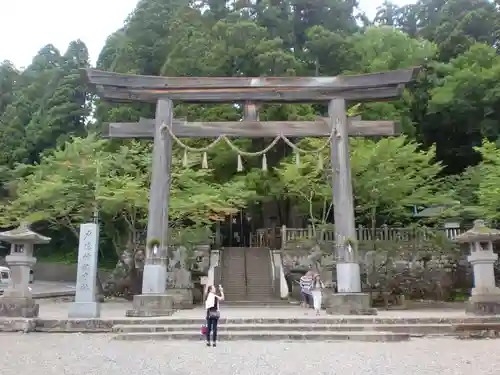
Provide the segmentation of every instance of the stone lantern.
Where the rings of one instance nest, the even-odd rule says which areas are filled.
[[[470,252],[468,259],[473,268],[474,286],[471,291],[471,295],[467,308],[467,312],[483,315],[493,315],[500,314],[500,288],[495,286],[494,265],[499,256],[493,252],[493,241],[500,239],[500,231],[486,227],[483,220],[476,220],[472,229],[456,237],[457,242],[469,244]]]
[[[27,224],[23,223],[18,228],[8,231],[0,233],[0,239],[11,244],[10,254],[6,256],[6,260],[11,272],[11,284],[0,298],[0,316],[17,317],[38,317],[39,307],[33,299],[29,286],[30,271],[37,261],[33,254],[34,244],[44,244],[50,242],[50,238],[41,235],[31,230]]]

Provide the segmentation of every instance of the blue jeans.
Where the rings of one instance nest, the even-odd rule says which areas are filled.
[[[212,331],[212,340],[215,344],[217,337],[217,330],[218,322],[219,318],[211,317],[207,317],[207,325],[206,338],[207,342],[210,342],[210,334]]]
[[[304,303],[310,306],[312,305],[312,296],[309,294],[303,291],[301,291],[301,295]]]

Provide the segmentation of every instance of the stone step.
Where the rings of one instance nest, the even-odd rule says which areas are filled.
[[[261,278],[249,276],[247,279],[247,283],[249,284],[256,285],[264,285],[268,286],[272,285],[271,280],[271,278],[263,277],[259,277]]]
[[[454,330],[458,332],[465,331],[495,331],[500,332],[500,323],[476,323],[470,322],[472,323],[464,323],[454,324],[453,326]]]
[[[500,338],[500,323],[460,323],[452,325],[454,331],[459,338],[472,338],[476,339],[487,338]]]
[[[438,335],[453,334],[453,326],[450,324],[404,324],[400,325],[392,324],[369,324],[365,325],[347,324],[247,324],[221,324],[218,328],[218,332],[231,332],[252,331],[256,330],[278,332],[284,331],[305,332],[380,332],[403,333],[409,334],[413,336]],[[117,325],[113,326],[113,332],[118,333],[136,333],[167,332],[192,331],[201,330],[201,325],[191,324],[181,324],[159,325],[151,324],[153,325]]]
[[[386,329],[392,332],[400,329],[408,329],[404,332],[414,335],[433,334],[424,332],[431,332],[435,329],[441,331],[437,334],[446,334],[449,329],[452,333],[459,336],[464,333],[493,333],[497,334],[496,327],[490,323],[500,323],[500,317],[449,318],[451,319],[423,318],[416,319],[394,318],[366,317],[361,320],[346,317],[338,318],[331,318],[321,317],[317,319],[312,314],[310,318],[298,319],[229,319],[221,318],[219,323],[221,328],[227,325],[235,326],[244,325],[240,328],[251,326],[253,330],[257,327],[268,326],[291,326],[290,330],[297,330],[294,326],[307,325],[310,331],[322,332],[324,328],[317,328],[313,326],[330,325],[354,325],[358,326],[381,325],[389,325],[397,327]],[[198,318],[192,319],[168,317],[132,318],[74,319],[33,319],[15,318],[9,319],[0,324],[0,331],[17,331],[62,332],[111,332],[114,327],[124,325],[129,326],[148,326],[152,325],[165,326],[178,325],[192,327],[198,331],[205,322],[202,310]],[[464,326],[457,329],[456,326],[461,323],[472,323],[484,322],[483,330],[476,330],[476,327],[470,327],[467,331]],[[344,330],[341,326],[338,330]],[[406,326],[402,328],[396,326]]]
[[[270,287],[272,284],[271,279],[261,279],[257,280],[253,278],[249,277],[248,280],[247,284],[250,285],[257,287],[263,286]]]
[[[243,300],[235,298],[236,299],[228,299],[223,302],[224,306],[239,307],[277,307],[281,308],[289,306],[297,307],[297,303],[293,304],[287,300],[281,300],[275,299],[277,300],[266,299],[262,297],[264,296],[259,296],[259,298]]]
[[[344,316],[340,317],[330,316],[324,316],[316,317],[311,310],[311,315],[300,318],[224,318],[224,310],[222,310],[222,315],[219,325],[226,324],[356,324],[360,325],[369,324],[447,324],[474,323],[500,323],[500,316],[492,317],[469,317],[465,318],[461,317],[449,318],[435,317],[406,318],[371,316]],[[204,323],[205,319],[203,315],[203,310],[200,310],[200,318],[176,318],[174,315],[170,317],[126,318],[116,319],[110,320],[115,324],[156,324],[160,325],[179,324],[193,324],[200,325]],[[48,321],[52,323],[58,321]]]
[[[394,342],[407,341],[410,339],[410,335],[406,333],[376,332],[308,332],[286,331],[259,331],[254,330],[248,331],[221,332],[217,339],[221,341],[249,340],[262,341],[310,340],[311,341],[351,341],[374,342]],[[141,341],[152,340],[174,340],[197,341],[205,341],[199,329],[195,331],[161,332],[148,332],[124,333],[116,335],[113,339],[116,340]]]
[[[253,303],[244,305],[247,306],[259,307],[260,306],[259,302],[262,302],[262,307],[266,307],[272,304],[272,305],[276,305],[280,304],[283,305],[287,305],[287,303],[283,303],[279,300],[273,301],[273,296],[274,298],[275,294],[270,292],[268,293],[255,293],[251,292],[253,293],[248,293],[245,297],[245,295],[240,297],[243,297],[238,299],[241,301],[244,299],[244,301],[254,302]],[[268,302],[263,302],[266,301]]]

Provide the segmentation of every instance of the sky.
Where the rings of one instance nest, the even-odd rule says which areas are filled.
[[[30,64],[32,58],[45,45],[52,44],[63,53],[71,41],[81,39],[89,49],[92,64],[95,62],[108,36],[122,26],[124,21],[134,8],[139,0],[86,0],[82,2],[73,0],[0,0],[0,61],[11,60],[17,68],[22,68]],[[361,7],[370,18],[374,16],[377,8],[384,0],[360,0]],[[411,0],[392,0],[396,5],[403,5],[416,2]]]

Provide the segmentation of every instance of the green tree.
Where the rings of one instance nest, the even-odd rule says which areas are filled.
[[[98,140],[93,136],[85,138],[75,138],[44,157],[39,165],[23,169],[25,176],[18,182],[15,197],[4,205],[3,216],[4,224],[13,224],[24,218],[32,222],[47,222],[58,227],[65,227],[78,239],[78,227],[81,223],[90,221],[97,209],[100,213],[105,229],[113,243],[116,254],[120,256],[124,249],[137,249],[140,244],[140,235],[145,232],[148,203],[149,173],[151,162],[151,147],[137,142],[132,142],[122,146],[115,152],[108,141]],[[174,163],[172,174],[171,200],[169,210],[170,222],[172,226],[183,226],[187,220],[194,224],[209,224],[215,220],[244,207],[253,196],[253,192],[246,189],[243,183],[238,181],[218,184],[211,181],[211,173],[207,170],[194,170],[183,168],[178,163]]]
[[[80,136],[85,134],[85,123],[90,111],[86,89],[79,70],[89,67],[89,61],[88,50],[84,43],[78,40],[71,42],[66,53],[60,57],[60,65],[53,72],[44,96],[41,99],[38,105],[38,109],[33,115],[26,128],[27,141],[29,146],[30,160],[39,161],[39,155],[45,150],[54,148],[59,143],[63,143],[73,136]]]
[[[14,166],[15,162],[29,163],[38,162],[40,154],[45,150],[54,148],[58,142],[63,142],[73,135],[80,135],[85,132],[85,119],[89,114],[89,104],[85,92],[86,88],[80,76],[79,69],[88,66],[88,52],[84,43],[80,41],[71,42],[65,55],[61,56],[58,50],[53,45],[48,45],[41,49],[27,68],[17,76],[13,90],[9,97],[9,102],[0,113],[0,138],[3,149],[0,153],[0,165]]]
[[[500,18],[500,14],[494,3],[487,0],[453,0],[449,1],[439,0],[421,0],[416,4],[420,11],[420,24],[421,28],[420,35],[436,43],[439,49],[439,57],[441,61],[448,61],[453,58],[466,51],[475,43],[484,43],[492,46],[496,44],[498,36],[498,29]]]
[[[473,150],[484,138],[498,143],[499,122],[497,45],[499,20],[498,4],[485,0],[420,0],[415,4],[399,7],[386,0],[373,23],[362,15],[356,16],[356,2],[342,0],[229,2],[214,0],[195,3],[183,0],[141,0],[121,28],[108,37],[97,63],[99,69],[125,73],[185,76],[310,76],[367,73],[424,65],[417,83],[408,89],[400,100],[381,103],[364,103],[356,106],[357,114],[366,120],[384,119],[397,121],[407,136],[406,141],[396,147],[394,141],[353,141],[353,167],[362,160],[385,160],[381,149],[400,149],[411,160],[421,153],[434,153],[442,168],[430,186],[439,185],[441,175],[451,175],[448,189],[455,200],[479,205],[479,197],[473,191],[482,179],[483,163],[477,168],[472,167],[483,159],[482,152]],[[46,199],[60,198],[70,187],[69,197],[53,207],[36,202],[35,212],[45,214],[57,229],[55,236],[63,238],[62,216],[54,214],[53,208],[68,209],[71,226],[91,217],[95,206],[99,206],[107,244],[117,254],[130,243],[137,243],[144,230],[149,176],[145,172],[150,166],[149,142],[112,140],[93,150],[98,141],[84,139],[86,129],[101,131],[104,123],[114,121],[137,121],[141,117],[154,117],[154,104],[110,104],[87,95],[77,70],[89,65],[85,44],[75,40],[63,55],[52,44],[43,47],[23,72],[6,62],[0,65],[0,187],[2,198],[11,195],[12,207],[26,207],[21,199],[29,199],[29,190],[39,185]],[[278,207],[281,223],[287,223],[295,208],[309,218],[309,207],[299,195],[315,186],[312,212],[321,221],[325,201],[329,202],[329,178],[316,172],[314,157],[303,156],[298,170],[291,158],[292,150],[281,142],[266,154],[269,170],[263,175],[260,158],[244,158],[245,173],[237,174],[235,152],[221,144],[209,152],[210,170],[181,170],[177,164],[172,170],[182,188],[173,187],[172,210],[172,223],[180,223],[187,217],[183,212],[194,213],[200,217],[218,217],[239,207],[249,197],[238,192],[254,192],[253,217],[269,217],[268,207]],[[243,110],[239,105],[180,105],[175,108],[175,117],[205,121],[241,120]],[[261,120],[308,120],[325,114],[325,105],[263,105],[260,110]],[[382,179],[365,171],[354,180],[359,207],[367,207],[379,196],[371,196],[362,188]],[[384,201],[377,203],[376,223],[406,219],[406,214],[387,212]],[[234,144],[246,151],[261,151],[271,140],[255,139],[236,139]],[[313,149],[323,141],[306,139],[300,144]],[[209,140],[184,140],[193,147],[205,146]],[[370,223],[369,209],[359,211],[359,220]],[[55,184],[54,193],[41,177],[36,181],[37,173]],[[87,164],[83,162],[71,146],[86,156]],[[59,167],[67,158],[75,167]],[[401,161],[386,162],[389,169]],[[399,194],[397,189],[380,195]],[[96,154],[101,163],[96,172]],[[96,108],[88,125],[91,108]],[[355,181],[366,177],[362,185]],[[14,171],[18,163],[26,164]],[[316,181],[310,187],[305,181]],[[226,205],[231,196],[236,200]],[[416,147],[413,138],[422,146]],[[422,204],[430,202],[422,197]]]
[[[11,104],[13,100],[14,92],[18,84],[20,73],[13,65],[10,61],[5,61],[0,64],[0,114],[4,112],[7,105]]]
[[[448,203],[453,201],[447,192],[439,175],[443,167],[434,161],[435,155],[434,149],[422,151],[417,143],[409,141],[404,137],[382,139],[377,142],[363,138],[351,140],[351,163],[354,194],[357,214],[360,221],[368,224],[373,228],[380,224],[408,221],[413,212],[412,207]],[[326,169],[318,169],[318,154],[314,153],[300,157],[301,167],[297,168],[293,162],[283,163],[278,170],[284,192],[294,198],[294,202],[302,208],[302,213],[306,213],[312,221],[325,223],[331,210],[331,176]],[[313,149],[322,147],[321,140],[306,139],[301,144]],[[330,156],[327,149],[321,155],[324,165],[328,165]]]
[[[367,139],[352,139],[352,149],[351,164],[353,179],[353,186],[356,202],[356,212],[374,228],[379,224],[408,221],[412,214],[412,206],[424,206],[428,205],[450,203],[451,199],[443,188],[443,183],[439,177],[442,167],[441,163],[435,163],[435,150],[431,148],[427,150],[419,150],[419,144],[408,140],[404,137],[387,138],[377,142]]]
[[[448,166],[447,173],[460,173],[468,166],[477,164],[481,160],[481,156],[472,147],[480,146],[483,136],[495,141],[499,137],[498,123],[500,119],[498,110],[499,98],[497,87],[500,80],[500,59],[497,55],[495,49],[482,44],[476,44],[465,53],[445,64],[436,65],[437,84],[430,92],[430,99],[428,109],[428,114],[421,124],[426,144],[437,144],[437,157]]]
[[[474,201],[470,202],[464,202],[465,207],[471,206],[469,210],[476,214],[475,219],[479,216],[492,220],[498,220],[500,217],[500,188],[498,184],[500,180],[500,150],[494,142],[484,141],[482,145],[476,149],[481,155],[483,160],[480,164],[474,167],[469,173],[469,179],[464,181],[463,186],[467,183],[470,188]],[[476,205],[472,205],[469,203],[476,203]]]
[[[406,34],[393,28],[385,27],[373,27],[368,29],[363,33],[352,35],[351,41],[354,52],[353,60],[358,63],[349,69],[354,73],[369,73],[407,68],[426,64],[434,58],[436,53],[436,45],[421,39],[413,39]],[[411,91],[407,90],[401,99],[390,102],[382,102],[363,104],[359,109],[361,116],[367,120],[391,120],[398,121],[402,130],[406,134],[415,135],[415,130],[412,115],[410,111],[411,106],[420,98]]]
[[[308,218],[308,223],[313,229],[316,236],[318,229],[325,226],[329,221],[333,206],[332,197],[331,178],[331,174],[328,169],[318,168],[318,154],[306,154],[299,157],[299,166],[296,160],[288,160],[281,163],[277,171],[282,188],[282,193],[292,201],[292,207],[299,209],[293,213]]]

